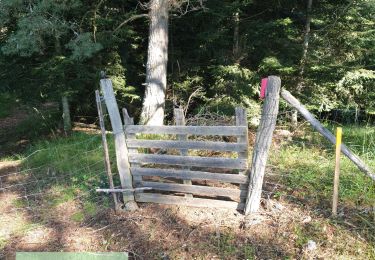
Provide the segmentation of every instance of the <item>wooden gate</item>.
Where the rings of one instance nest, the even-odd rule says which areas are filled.
[[[186,126],[182,125],[168,126],[157,126],[133,125],[133,121],[124,109],[124,118],[125,124],[124,128],[129,155],[130,171],[133,177],[133,188],[151,187],[153,191],[137,192],[134,199],[138,202],[150,202],[168,204],[174,204],[201,207],[221,207],[239,209],[243,209],[247,193],[247,186],[248,178],[246,174],[248,169],[248,144],[247,140],[248,131],[245,110],[241,108],[236,108],[236,126]],[[175,109],[175,122],[183,125],[183,109]],[[232,142],[215,141],[214,137],[225,136],[227,140],[232,140]],[[199,156],[203,150],[206,154],[209,150],[216,157]]]
[[[155,126],[135,125],[125,109],[124,112],[124,127],[122,122],[113,90],[111,81],[105,78],[100,81],[103,97],[97,93],[98,102],[104,100],[109,114],[115,141],[117,167],[120,177],[121,189],[106,189],[107,192],[122,192],[125,210],[134,210],[138,208],[136,202],[150,202],[205,207],[222,207],[240,209],[244,208],[245,214],[256,212],[259,208],[266,163],[278,112],[279,94],[281,84],[280,77],[270,76],[267,82],[267,87],[261,120],[258,129],[253,152],[251,173],[248,169],[248,138],[247,117],[244,109],[236,107],[236,125],[230,126],[185,126],[182,109],[175,110],[175,126]],[[223,142],[212,137],[226,136],[229,141]],[[209,156],[199,153],[199,151],[212,151]],[[105,130],[103,125],[102,131],[105,140]],[[196,139],[203,136],[207,139]],[[146,189],[153,189],[149,193]],[[108,174],[110,180],[112,175]]]

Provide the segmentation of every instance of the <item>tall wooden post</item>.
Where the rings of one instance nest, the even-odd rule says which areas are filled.
[[[100,99],[100,95],[98,90],[95,91],[97,107],[99,119],[99,122],[101,130],[103,149],[105,161],[105,166],[109,184],[110,189],[114,189],[114,185],[112,175],[110,161],[109,155],[108,146],[106,135],[103,112],[102,103]],[[115,211],[121,210],[120,209],[120,208],[118,200],[116,193],[112,193],[112,196],[114,201]]]
[[[247,199],[245,207],[245,214],[254,213],[259,210],[263,181],[269,149],[271,145],[273,133],[276,123],[279,107],[279,95],[281,84],[280,78],[276,76],[269,76],[268,78],[265,102],[264,102],[260,124],[257,133],[253,152],[251,169],[249,179],[250,177]]]
[[[336,151],[335,164],[334,183],[333,195],[332,210],[332,214],[335,218],[337,215],[338,195],[339,189],[339,184],[340,164],[341,145],[342,137],[342,128],[338,126],[336,136]]]
[[[107,109],[109,114],[115,141],[115,145],[117,166],[119,172],[121,185],[122,189],[133,189],[132,182],[132,177],[130,171],[130,165],[128,159],[128,150],[126,144],[125,135],[122,122],[117,104],[113,90],[112,83],[110,79],[101,79],[100,83]],[[125,209],[130,211],[138,209],[138,207],[134,200],[134,192],[129,191],[123,193],[123,197],[124,201]]]
[[[175,109],[174,110],[174,116],[175,124],[178,125],[183,126],[187,123],[185,123],[185,119],[184,112],[182,108],[177,108]],[[187,141],[188,138],[187,135],[177,135],[178,140],[183,141]],[[180,149],[180,154],[183,156],[187,156],[188,154],[188,150],[186,149]],[[185,179],[184,181],[183,179],[183,184],[187,184],[192,185],[192,181],[187,179]],[[193,195],[191,194],[185,194],[185,197],[193,197]],[[191,169],[187,166],[183,166],[183,169],[187,170]]]

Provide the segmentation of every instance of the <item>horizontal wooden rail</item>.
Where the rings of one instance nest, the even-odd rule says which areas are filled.
[[[247,194],[247,190],[243,190],[230,188],[212,187],[208,186],[193,185],[183,184],[169,183],[155,182],[147,181],[143,181],[137,184],[138,187],[149,187],[153,189],[153,190],[168,191],[188,193],[199,195],[210,196],[219,196],[228,197],[234,200],[239,200],[241,196],[241,198],[245,198]]]
[[[163,164],[172,165],[189,166],[210,167],[217,168],[240,169],[247,169],[247,160],[243,159],[238,159],[211,157],[186,156],[165,155],[145,154],[129,154],[129,162],[134,163],[142,163]]]
[[[132,175],[137,176],[150,176],[169,177],[179,179],[197,179],[212,180],[230,183],[235,183],[244,184],[248,182],[248,177],[244,175],[240,174],[231,174],[217,173],[198,171],[183,170],[169,169],[145,168],[131,167],[131,171]]]
[[[224,142],[200,141],[181,141],[175,140],[177,141],[161,140],[127,140],[127,144],[129,148],[153,148],[176,149],[188,149],[203,150],[224,151],[243,152],[247,150],[247,143],[228,143]]]
[[[135,195],[136,201],[139,202],[151,202],[155,203],[168,204],[184,206],[200,207],[211,208],[225,208],[241,210],[244,208],[244,203],[240,203],[229,201],[218,200],[210,199],[195,198],[175,196],[171,195],[166,195],[151,193],[141,193]]]
[[[247,127],[245,126],[158,126],[136,125],[128,125],[124,127],[126,133],[139,134],[137,133],[152,134],[175,134],[198,135],[203,135],[210,136],[208,135],[231,136],[239,136],[246,135]]]

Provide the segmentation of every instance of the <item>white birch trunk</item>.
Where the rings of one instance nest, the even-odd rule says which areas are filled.
[[[148,55],[146,69],[146,86],[141,117],[141,123],[149,125],[163,125],[165,100],[167,71],[168,51],[168,11],[169,7],[168,0],[151,0],[150,3],[149,17],[150,21],[149,34]]]

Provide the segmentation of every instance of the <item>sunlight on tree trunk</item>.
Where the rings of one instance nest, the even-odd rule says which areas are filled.
[[[149,125],[163,125],[165,100],[168,53],[168,0],[151,0],[150,5],[149,16],[150,20],[149,35],[148,56],[146,68],[146,86],[141,117],[141,123]]]

